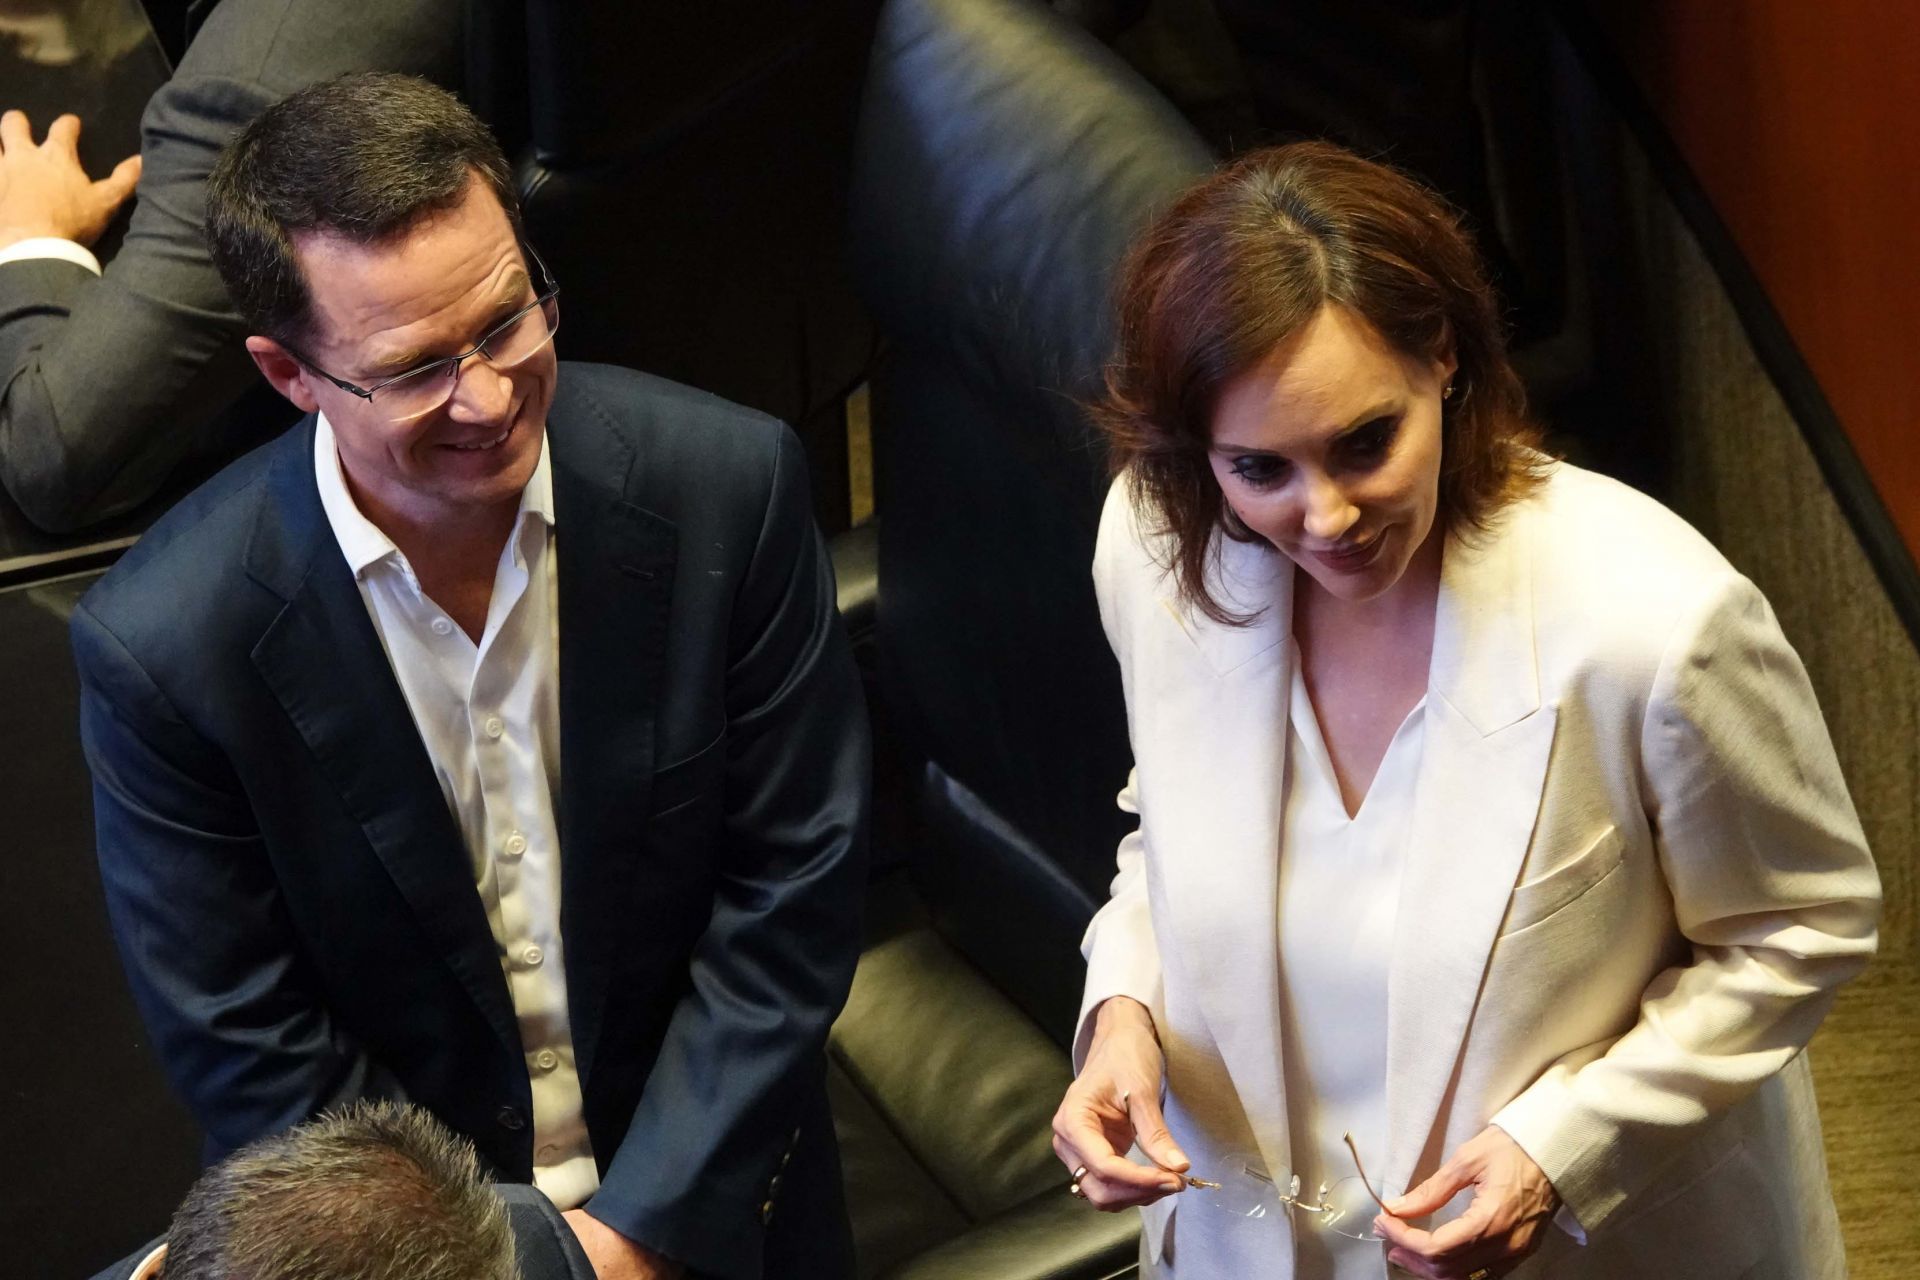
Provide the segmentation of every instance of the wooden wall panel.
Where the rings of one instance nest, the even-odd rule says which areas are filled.
[[[1910,552],[1920,559],[1920,270],[1920,95],[1913,86],[1920,59],[1920,4],[1899,0],[1619,0],[1589,6],[1665,125],[1767,292],[1878,489]]]

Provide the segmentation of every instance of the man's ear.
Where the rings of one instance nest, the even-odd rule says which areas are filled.
[[[304,412],[316,412],[319,406],[311,381],[311,374],[303,364],[272,338],[256,335],[245,339],[246,349],[256,365],[273,388]]]

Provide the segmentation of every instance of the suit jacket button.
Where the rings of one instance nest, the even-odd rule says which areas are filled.
[[[763,1224],[769,1224],[773,1215],[774,1209],[773,1201],[770,1199],[763,1204],[761,1211],[761,1217]]]
[[[496,1121],[503,1129],[516,1132],[522,1130],[525,1126],[525,1119],[520,1110],[513,1106],[509,1105],[500,1107],[496,1115]]]

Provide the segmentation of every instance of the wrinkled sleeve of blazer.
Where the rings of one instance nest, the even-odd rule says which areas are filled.
[[[159,89],[142,119],[145,165],[127,238],[101,277],[72,262],[45,258],[0,265],[0,482],[32,521],[52,531],[66,531],[122,512],[152,494],[181,459],[204,442],[207,423],[257,380],[241,342],[245,333],[203,244],[205,179],[230,133],[271,100],[267,89],[243,79],[179,77]]]
[[[727,682],[726,846],[710,919],[692,954],[688,992],[680,999],[628,1132],[590,1211],[612,1227],[702,1272],[731,1278],[760,1276],[764,1241],[763,1203],[796,1137],[797,1117],[818,1085],[828,1030],[847,998],[860,945],[859,916],[865,880],[870,750],[859,678],[840,622],[830,560],[812,518],[803,454],[790,429],[778,431],[765,517],[735,608]]]
[[[1875,948],[1880,896],[1878,879],[1807,674],[1760,593],[1743,578],[1728,574],[1670,635],[1648,697],[1640,741],[1643,797],[1690,961],[1658,974],[1644,991],[1636,1023],[1599,1058],[1555,1066],[1493,1118],[1545,1171],[1583,1227],[1597,1231],[1697,1130],[1788,1064],[1806,1046],[1831,1004],[1837,987],[1863,969]]]
[[[126,238],[98,279],[75,263],[44,259],[0,265],[0,482],[32,522],[57,533],[109,518],[149,498],[183,459],[219,444],[216,419],[260,379],[242,345],[247,329],[235,311],[203,240],[207,178],[229,137],[270,103],[296,89],[347,71],[392,69],[458,86],[465,54],[461,0],[409,0],[405,3],[302,4],[297,0],[223,0],[211,10],[173,77],[152,96],[141,119],[143,170]]]
[[[1091,1043],[1095,1013],[1102,1002],[1114,996],[1129,996],[1146,1006],[1160,1023],[1162,981],[1161,964],[1150,916],[1146,867],[1148,854],[1143,830],[1136,829],[1121,840],[1109,900],[1091,920],[1081,945],[1089,967],[1071,1059],[1076,1074],[1083,1065]],[[1131,721],[1134,684],[1129,659],[1129,632],[1141,609],[1158,606],[1140,590],[1153,574],[1153,560],[1143,541],[1124,478],[1112,484],[1103,511],[1095,552],[1094,579],[1103,625],[1120,665]],[[1137,771],[1131,772],[1117,800],[1123,812],[1140,814]]]

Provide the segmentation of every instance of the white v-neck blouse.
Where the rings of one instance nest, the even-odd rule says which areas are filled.
[[[1277,895],[1282,1049],[1293,1164],[1305,1194],[1355,1173],[1342,1135],[1351,1132],[1363,1159],[1376,1169],[1386,1150],[1387,998],[1389,965],[1402,866],[1406,858],[1414,790],[1424,738],[1425,698],[1415,705],[1395,733],[1357,814],[1348,816],[1304,678],[1294,646]],[[1383,1248],[1315,1230],[1298,1218],[1296,1280],[1378,1280],[1386,1274]]]

